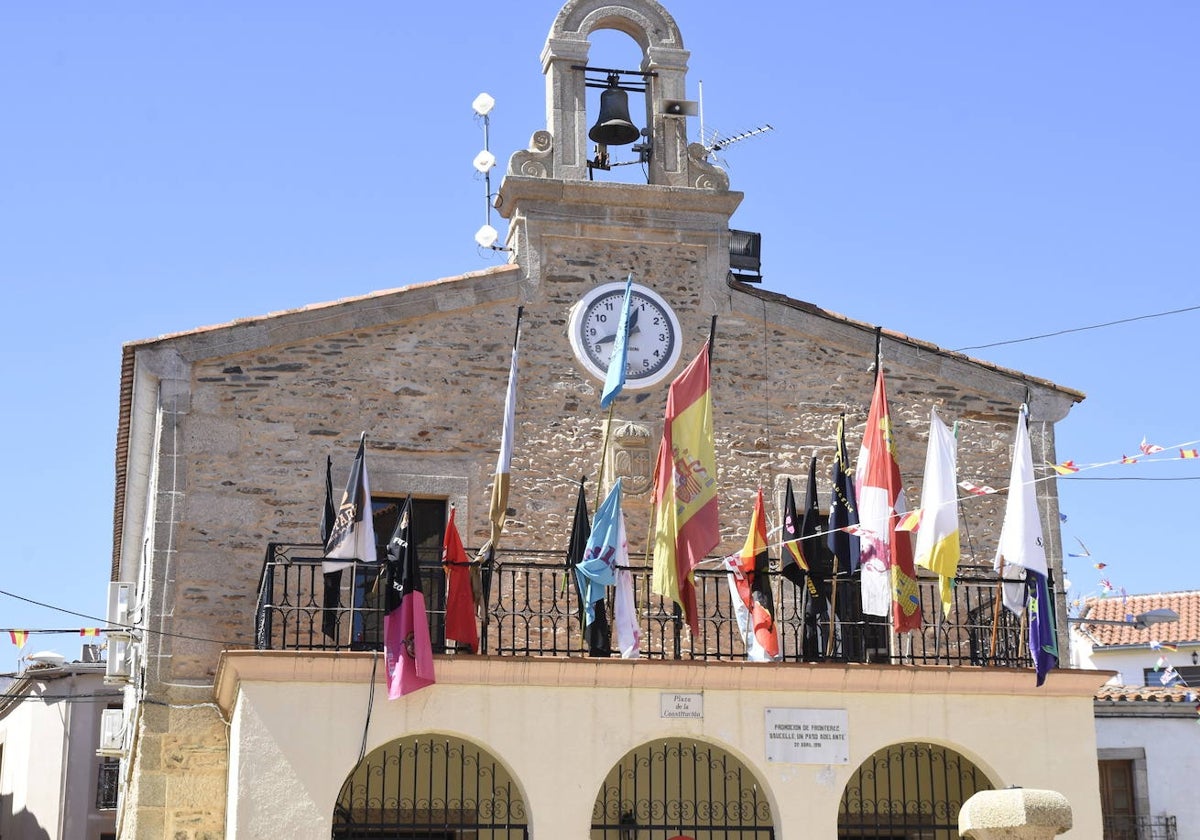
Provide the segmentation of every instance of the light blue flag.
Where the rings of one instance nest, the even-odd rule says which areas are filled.
[[[621,310],[616,330],[613,349],[610,358],[600,404],[602,409],[607,408],[622,390],[626,379],[627,356],[631,295],[632,271],[628,276]]]
[[[628,550],[624,518],[621,506],[622,480],[618,478],[609,494],[595,514],[592,531],[588,541],[583,560],[576,565],[579,587],[585,608],[587,624],[591,624],[595,618],[594,603],[605,598],[605,587],[614,585],[617,566],[628,566]]]

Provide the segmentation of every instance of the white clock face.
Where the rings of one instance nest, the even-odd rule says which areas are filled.
[[[680,356],[679,326],[678,320],[668,304],[654,291],[634,284],[631,291],[625,387],[636,389],[655,385],[671,373]],[[600,380],[605,378],[615,342],[624,296],[625,282],[614,282],[597,287],[584,296],[572,309],[569,328],[569,336],[574,352],[586,369]]]

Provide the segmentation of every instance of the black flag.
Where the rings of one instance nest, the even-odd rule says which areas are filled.
[[[591,533],[590,517],[588,512],[584,487],[584,479],[581,478],[566,560],[568,575],[574,582],[578,605],[578,614],[585,642],[588,646],[589,656],[598,657],[608,657],[611,653],[611,633],[603,600],[595,602],[595,618],[590,624],[586,623],[584,601],[575,567],[583,560]]]
[[[324,581],[322,623],[322,632],[336,642],[337,637],[338,613],[341,607],[340,598],[340,591],[342,579],[342,569],[324,574]],[[333,500],[332,470],[332,459],[327,454],[324,507],[320,524],[320,536],[323,554],[327,549],[329,539],[336,517],[336,511]]]
[[[824,634],[828,628],[829,616],[829,600],[832,589],[830,581],[833,571],[832,557],[826,541],[819,538],[821,525],[817,496],[816,467],[817,460],[815,456],[811,458],[806,493],[805,509],[801,525],[801,540],[808,563],[808,587],[809,599],[805,615],[805,628],[802,648],[804,661],[820,661],[826,657],[827,639]]]

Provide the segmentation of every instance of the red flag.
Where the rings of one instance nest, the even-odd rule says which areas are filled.
[[[906,511],[882,369],[878,374],[856,473],[860,527],[863,612],[874,615],[887,615],[889,603],[895,632],[905,632],[921,628],[921,614],[910,533],[896,531],[898,520]]]
[[[694,568],[720,542],[716,479],[716,460],[713,439],[713,410],[710,386],[709,346],[707,342],[697,356],[672,383],[668,392],[663,438],[659,450],[654,493],[656,524],[653,569],[653,592],[680,604],[693,634],[698,634]]]
[[[479,648],[478,628],[476,624],[474,603],[469,562],[455,522],[455,509],[451,508],[444,537],[442,560],[447,582],[445,633],[447,637],[467,646],[472,653],[477,652]]]

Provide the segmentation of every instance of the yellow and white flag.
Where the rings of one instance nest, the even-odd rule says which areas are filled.
[[[960,547],[957,504],[956,460],[956,441],[952,432],[938,416],[932,409],[921,499],[922,514],[916,536],[915,563],[939,575],[939,592],[944,614],[949,614],[953,601],[952,582],[957,573],[960,556]]]

